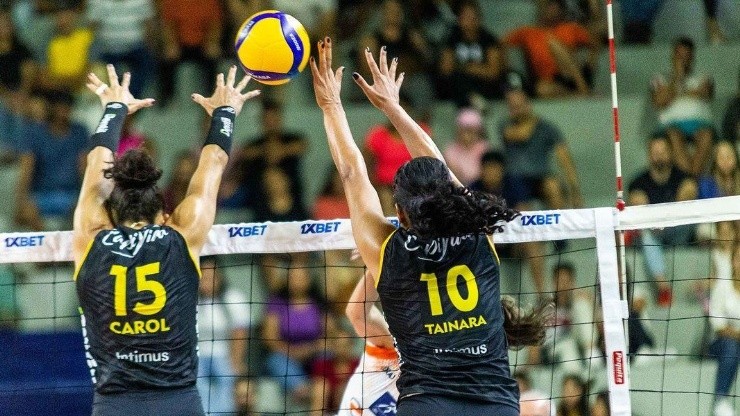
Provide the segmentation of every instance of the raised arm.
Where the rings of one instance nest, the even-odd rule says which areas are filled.
[[[379,198],[369,179],[366,166],[362,154],[352,136],[340,98],[341,82],[344,67],[341,67],[334,72],[331,67],[332,55],[331,41],[328,37],[318,43],[319,59],[318,67],[312,57],[311,67],[317,103],[324,115],[324,124],[331,154],[343,183],[352,221],[352,231],[361,256],[373,276],[378,276],[381,247],[386,238],[393,232],[394,226],[384,217]]]
[[[384,46],[379,54],[379,64],[376,63],[371,52],[366,49],[365,54],[373,79],[373,86],[369,85],[361,75],[353,72],[353,77],[373,105],[384,113],[398,131],[410,153],[413,157],[428,156],[436,158],[444,162],[443,154],[432,139],[401,106],[399,100],[399,93],[404,77],[404,72],[397,77],[396,72],[398,60],[394,58],[389,66],[387,62],[387,54]],[[462,186],[452,172],[449,173],[458,185]]]
[[[129,91],[131,73],[125,73],[120,84],[118,76],[113,65],[107,65],[108,80],[109,85],[104,83],[93,73],[88,75],[87,88],[98,95],[104,108],[104,113],[98,126],[90,140],[91,148],[87,156],[87,161],[80,193],[73,220],[73,251],[75,259],[79,259],[90,241],[99,230],[112,227],[104,204],[113,189],[113,181],[104,177],[103,172],[114,160],[114,153],[117,148],[126,115],[131,114],[142,108],[153,105],[154,99],[135,99]]]
[[[375,287],[373,278],[367,270],[363,276],[357,284],[348,302],[345,313],[357,334],[361,337],[365,338],[367,342],[379,347],[392,348],[394,344],[386,322],[380,311],[374,304],[380,299]]]
[[[192,95],[193,100],[202,106],[212,118],[209,132],[203,147],[197,167],[190,182],[185,198],[175,209],[168,223],[183,235],[193,255],[198,257],[215,219],[218,192],[223,174],[227,165],[232,143],[233,125],[235,118],[240,112],[244,103],[249,99],[258,96],[261,91],[255,90],[242,94],[251,77],[246,77],[235,87],[236,66],[231,66],[226,80],[222,73],[217,76],[215,91],[211,97],[206,98],[199,94]]]

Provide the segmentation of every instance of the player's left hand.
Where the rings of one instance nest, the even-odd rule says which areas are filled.
[[[379,63],[376,62],[368,47],[365,51],[365,55],[373,80],[373,86],[369,85],[363,77],[358,73],[353,73],[353,77],[355,81],[375,107],[383,111],[390,106],[399,104],[399,93],[404,77],[404,72],[396,78],[396,73],[398,61],[395,57],[388,66],[386,47],[382,46],[379,56]]]
[[[311,69],[313,77],[313,83],[317,104],[322,110],[326,110],[334,106],[341,106],[341,100],[340,96],[341,88],[341,84],[344,67],[340,67],[335,71],[332,70],[332,43],[330,38],[327,37],[318,42],[319,62],[317,66],[315,59],[311,57]]]
[[[237,70],[237,66],[231,66],[226,77],[221,73],[217,75],[216,82],[216,87],[211,97],[205,97],[200,94],[195,93],[191,96],[194,101],[202,106],[211,117],[213,112],[217,108],[224,106],[229,106],[235,109],[236,115],[239,115],[245,102],[250,99],[260,95],[260,90],[254,90],[242,93],[251,79],[251,76],[246,76],[235,86]]]
[[[104,83],[93,73],[88,74],[88,81],[86,85],[88,89],[97,95],[100,99],[103,107],[112,102],[119,102],[128,106],[128,114],[132,114],[142,108],[153,106],[155,100],[153,98],[139,99],[133,97],[129,90],[131,75],[129,72],[124,73],[123,77],[120,83],[115,68],[111,63],[106,66],[108,76],[109,84]]]

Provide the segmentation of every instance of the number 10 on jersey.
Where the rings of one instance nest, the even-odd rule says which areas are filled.
[[[479,298],[478,288],[475,276],[467,265],[457,265],[449,269],[447,273],[445,286],[447,290],[449,299],[454,307],[462,312],[467,312],[471,311],[477,306]],[[427,288],[432,316],[443,315],[443,309],[437,275],[434,273],[423,273],[420,280],[427,283]],[[467,288],[467,297],[463,297],[458,288],[458,282],[461,277],[464,280]]]

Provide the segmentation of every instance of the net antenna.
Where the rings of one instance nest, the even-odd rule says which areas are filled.
[[[614,153],[616,184],[616,207],[619,212],[623,211],[625,207],[622,172],[621,149],[621,141],[619,125],[618,96],[616,60],[616,49],[614,33],[613,4],[613,0],[606,0],[608,32],[608,39],[610,70],[610,86],[612,102],[612,115],[614,138]],[[627,291],[625,230],[617,230],[618,245],[619,277],[621,299],[623,300],[625,309],[627,309]],[[626,321],[624,325],[625,340],[628,349],[629,347],[629,330]],[[628,317],[628,309],[626,313]]]

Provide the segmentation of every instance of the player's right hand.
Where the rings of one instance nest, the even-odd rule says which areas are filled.
[[[111,63],[106,66],[108,76],[109,84],[104,83],[93,73],[88,74],[88,81],[86,85],[89,90],[99,96],[103,107],[112,102],[119,102],[128,106],[128,114],[132,114],[142,108],[151,107],[154,103],[154,99],[150,98],[144,99],[138,99],[132,96],[129,90],[131,75],[129,72],[124,73],[122,80],[120,83],[115,68]]]
[[[390,106],[399,104],[399,93],[404,77],[404,72],[396,78],[396,73],[398,61],[395,57],[390,65],[388,65],[386,48],[382,46],[379,56],[379,63],[377,63],[369,49],[366,49],[365,54],[366,58],[373,80],[373,85],[369,85],[363,77],[358,73],[352,74],[355,81],[375,107],[383,111]]]
[[[192,99],[203,107],[210,116],[216,108],[227,106],[233,107],[238,116],[243,106],[246,101],[259,95],[261,90],[254,90],[241,94],[252,77],[246,76],[235,87],[235,82],[237,69],[236,66],[231,66],[226,79],[222,73],[217,75],[216,86],[213,95],[207,98],[197,93],[192,94]]]

